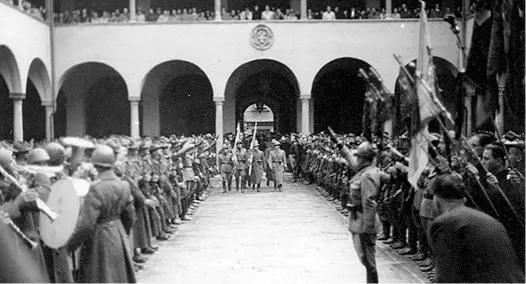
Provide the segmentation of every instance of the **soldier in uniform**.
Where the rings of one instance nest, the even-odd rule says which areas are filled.
[[[226,193],[227,189],[231,191],[233,164],[232,155],[227,144],[226,143],[223,147],[221,155],[218,157],[220,168],[220,172],[222,180],[222,183],[223,193]]]
[[[120,180],[112,170],[115,162],[115,156],[113,151],[110,147],[103,145],[98,145],[92,156],[92,161],[98,173],[97,180],[91,186],[84,200],[84,204],[80,211],[78,223],[74,232],[66,246],[70,252],[81,246],[79,278],[77,282],[87,283],[100,282],[123,283],[135,283],[136,281],[131,254],[127,247],[127,237],[130,233],[135,220],[135,215],[133,205],[133,199],[129,185]]]
[[[275,148],[269,153],[268,162],[272,169],[272,175],[275,183],[275,187],[281,192],[283,191],[282,187],[283,187],[284,172],[286,165],[286,156],[285,152],[280,147],[280,142],[276,140],[273,144]]]
[[[377,200],[381,185],[380,178],[380,170],[374,166],[374,160],[377,155],[377,151],[373,145],[369,142],[364,142],[359,145],[354,154],[356,158],[356,173],[350,181],[349,206],[349,231],[352,233],[354,246],[362,264],[365,266],[367,274],[367,283],[378,283],[378,276],[375,258],[375,251],[376,235],[378,230],[379,224],[377,213]],[[338,141],[333,137],[346,160],[352,165],[353,161],[350,150],[342,143]]]
[[[261,181],[263,174],[265,162],[264,164],[264,156],[263,152],[259,148],[259,143],[256,138],[254,142],[252,151],[249,154],[251,159],[249,159],[252,163],[250,178],[253,190],[257,190],[257,192],[260,192]]]
[[[236,191],[239,191],[239,186],[241,182],[241,192],[244,192],[246,186],[246,182],[245,178],[246,176],[247,160],[247,150],[243,146],[243,141],[238,141],[235,149],[233,152],[234,168],[234,174],[236,186]]]

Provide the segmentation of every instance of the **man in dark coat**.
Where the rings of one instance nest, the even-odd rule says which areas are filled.
[[[464,187],[461,177],[455,174],[451,175],[439,175],[430,185],[430,189],[433,195],[433,206],[437,216],[432,223],[430,230],[431,243],[435,257],[436,273],[436,283],[524,283],[525,279],[509,238],[503,225],[489,215],[465,206]]]
[[[132,196],[129,184],[119,179],[112,170],[115,162],[115,156],[113,150],[105,145],[98,145],[92,156],[92,162],[98,172],[97,180],[92,184],[84,200],[75,231],[68,242],[66,246],[69,251],[75,251],[81,244],[79,276],[76,282],[85,283],[135,283],[136,281],[131,252],[128,248],[128,238],[135,220],[135,215]]]

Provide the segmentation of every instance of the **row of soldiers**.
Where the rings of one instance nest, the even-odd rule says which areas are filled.
[[[464,145],[456,145],[457,151],[451,154],[453,145],[447,145],[447,139],[455,135],[449,132],[447,137],[434,132],[430,136],[430,146],[428,151],[430,162],[421,176],[417,187],[412,186],[408,179],[408,170],[411,139],[406,133],[389,142],[386,136],[379,145],[376,165],[381,171],[381,188],[376,201],[382,229],[377,239],[387,244],[399,254],[404,255],[417,262],[421,270],[426,273],[431,281],[436,281],[436,270],[433,250],[430,240],[429,230],[433,220],[436,216],[432,205],[433,195],[429,188],[430,182],[438,176],[454,173],[462,177],[465,189],[464,195],[467,201],[467,206],[488,214],[500,222],[505,228],[513,246],[514,256],[509,256],[510,260],[517,259],[524,271],[524,187],[524,138],[512,132],[507,133],[500,142],[493,133],[479,132],[470,136]],[[320,187],[323,195],[336,204],[338,211],[347,216],[350,212],[349,203],[349,182],[356,173],[334,143],[326,135],[321,134],[308,137],[294,137],[290,153],[292,160],[297,161],[293,166],[294,177],[304,179],[306,183],[317,183]],[[363,137],[348,134],[339,137],[349,149],[354,149],[364,141]],[[480,267],[480,275],[484,274],[484,268]]]
[[[11,145],[4,143],[0,149],[0,165],[5,171],[0,180],[2,220],[7,224],[14,224],[11,230],[2,232],[2,242],[17,244],[6,248],[8,267],[0,272],[0,282],[80,282],[84,283],[103,282],[128,283],[136,282],[135,273],[147,259],[142,254],[154,254],[158,249],[154,242],[168,240],[182,222],[190,220],[197,207],[209,194],[210,177],[217,173],[214,150],[215,140],[211,135],[189,138],[133,139],[126,137],[114,137],[106,140],[90,142],[84,139],[71,138],[36,146],[18,142]],[[59,248],[50,248],[42,240],[39,231],[37,198],[45,202],[57,181],[70,178],[87,180],[92,184],[83,199],[75,230],[65,245]],[[39,245],[30,251],[22,240],[26,237]],[[58,172],[54,170],[52,174],[35,171],[30,165],[43,169],[63,169]],[[15,228],[22,232],[16,234]]]

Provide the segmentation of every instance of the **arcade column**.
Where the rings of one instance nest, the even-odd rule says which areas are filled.
[[[13,113],[14,115],[13,123],[14,127],[14,141],[24,141],[23,138],[23,101],[25,98],[25,94],[21,93],[12,93],[11,92],[10,97],[13,101],[13,105],[14,109]]]
[[[302,117],[301,124],[301,133],[305,135],[309,135],[310,121],[310,112],[309,107],[310,109],[310,102],[311,96],[310,94],[300,95],[301,103],[301,113]]]
[[[307,0],[301,0],[301,20],[308,20],[307,15]]]
[[[129,4],[130,22],[135,22],[136,20],[136,9],[137,11],[136,4],[136,0],[129,0]]]
[[[130,128],[131,126],[130,132],[130,136],[133,138],[139,138],[140,136],[140,131],[139,112],[139,108],[140,98],[129,98],[130,104]]]
[[[386,0],[385,3],[386,16],[387,15],[389,15],[389,17],[392,13],[392,0]]]
[[[223,140],[223,109],[224,101],[225,101],[224,97],[214,97],[214,100],[216,108],[216,115],[215,128],[216,134],[219,138],[217,139],[216,146],[216,152],[217,154],[220,150],[222,146]]]
[[[214,0],[215,19],[213,20],[217,21],[221,21],[222,20],[221,15],[221,0]]]
[[[45,121],[46,135],[46,139],[49,141],[51,141],[53,137],[53,130],[52,128],[53,122],[52,118],[53,114],[53,107],[52,102],[43,102],[42,105],[44,106],[45,110]]]

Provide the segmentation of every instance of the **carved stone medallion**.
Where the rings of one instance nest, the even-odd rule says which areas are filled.
[[[258,25],[252,30],[250,38],[250,42],[254,48],[258,49],[259,50],[265,50],[271,47],[274,41],[274,35],[272,31],[268,26],[261,24],[259,25]]]

